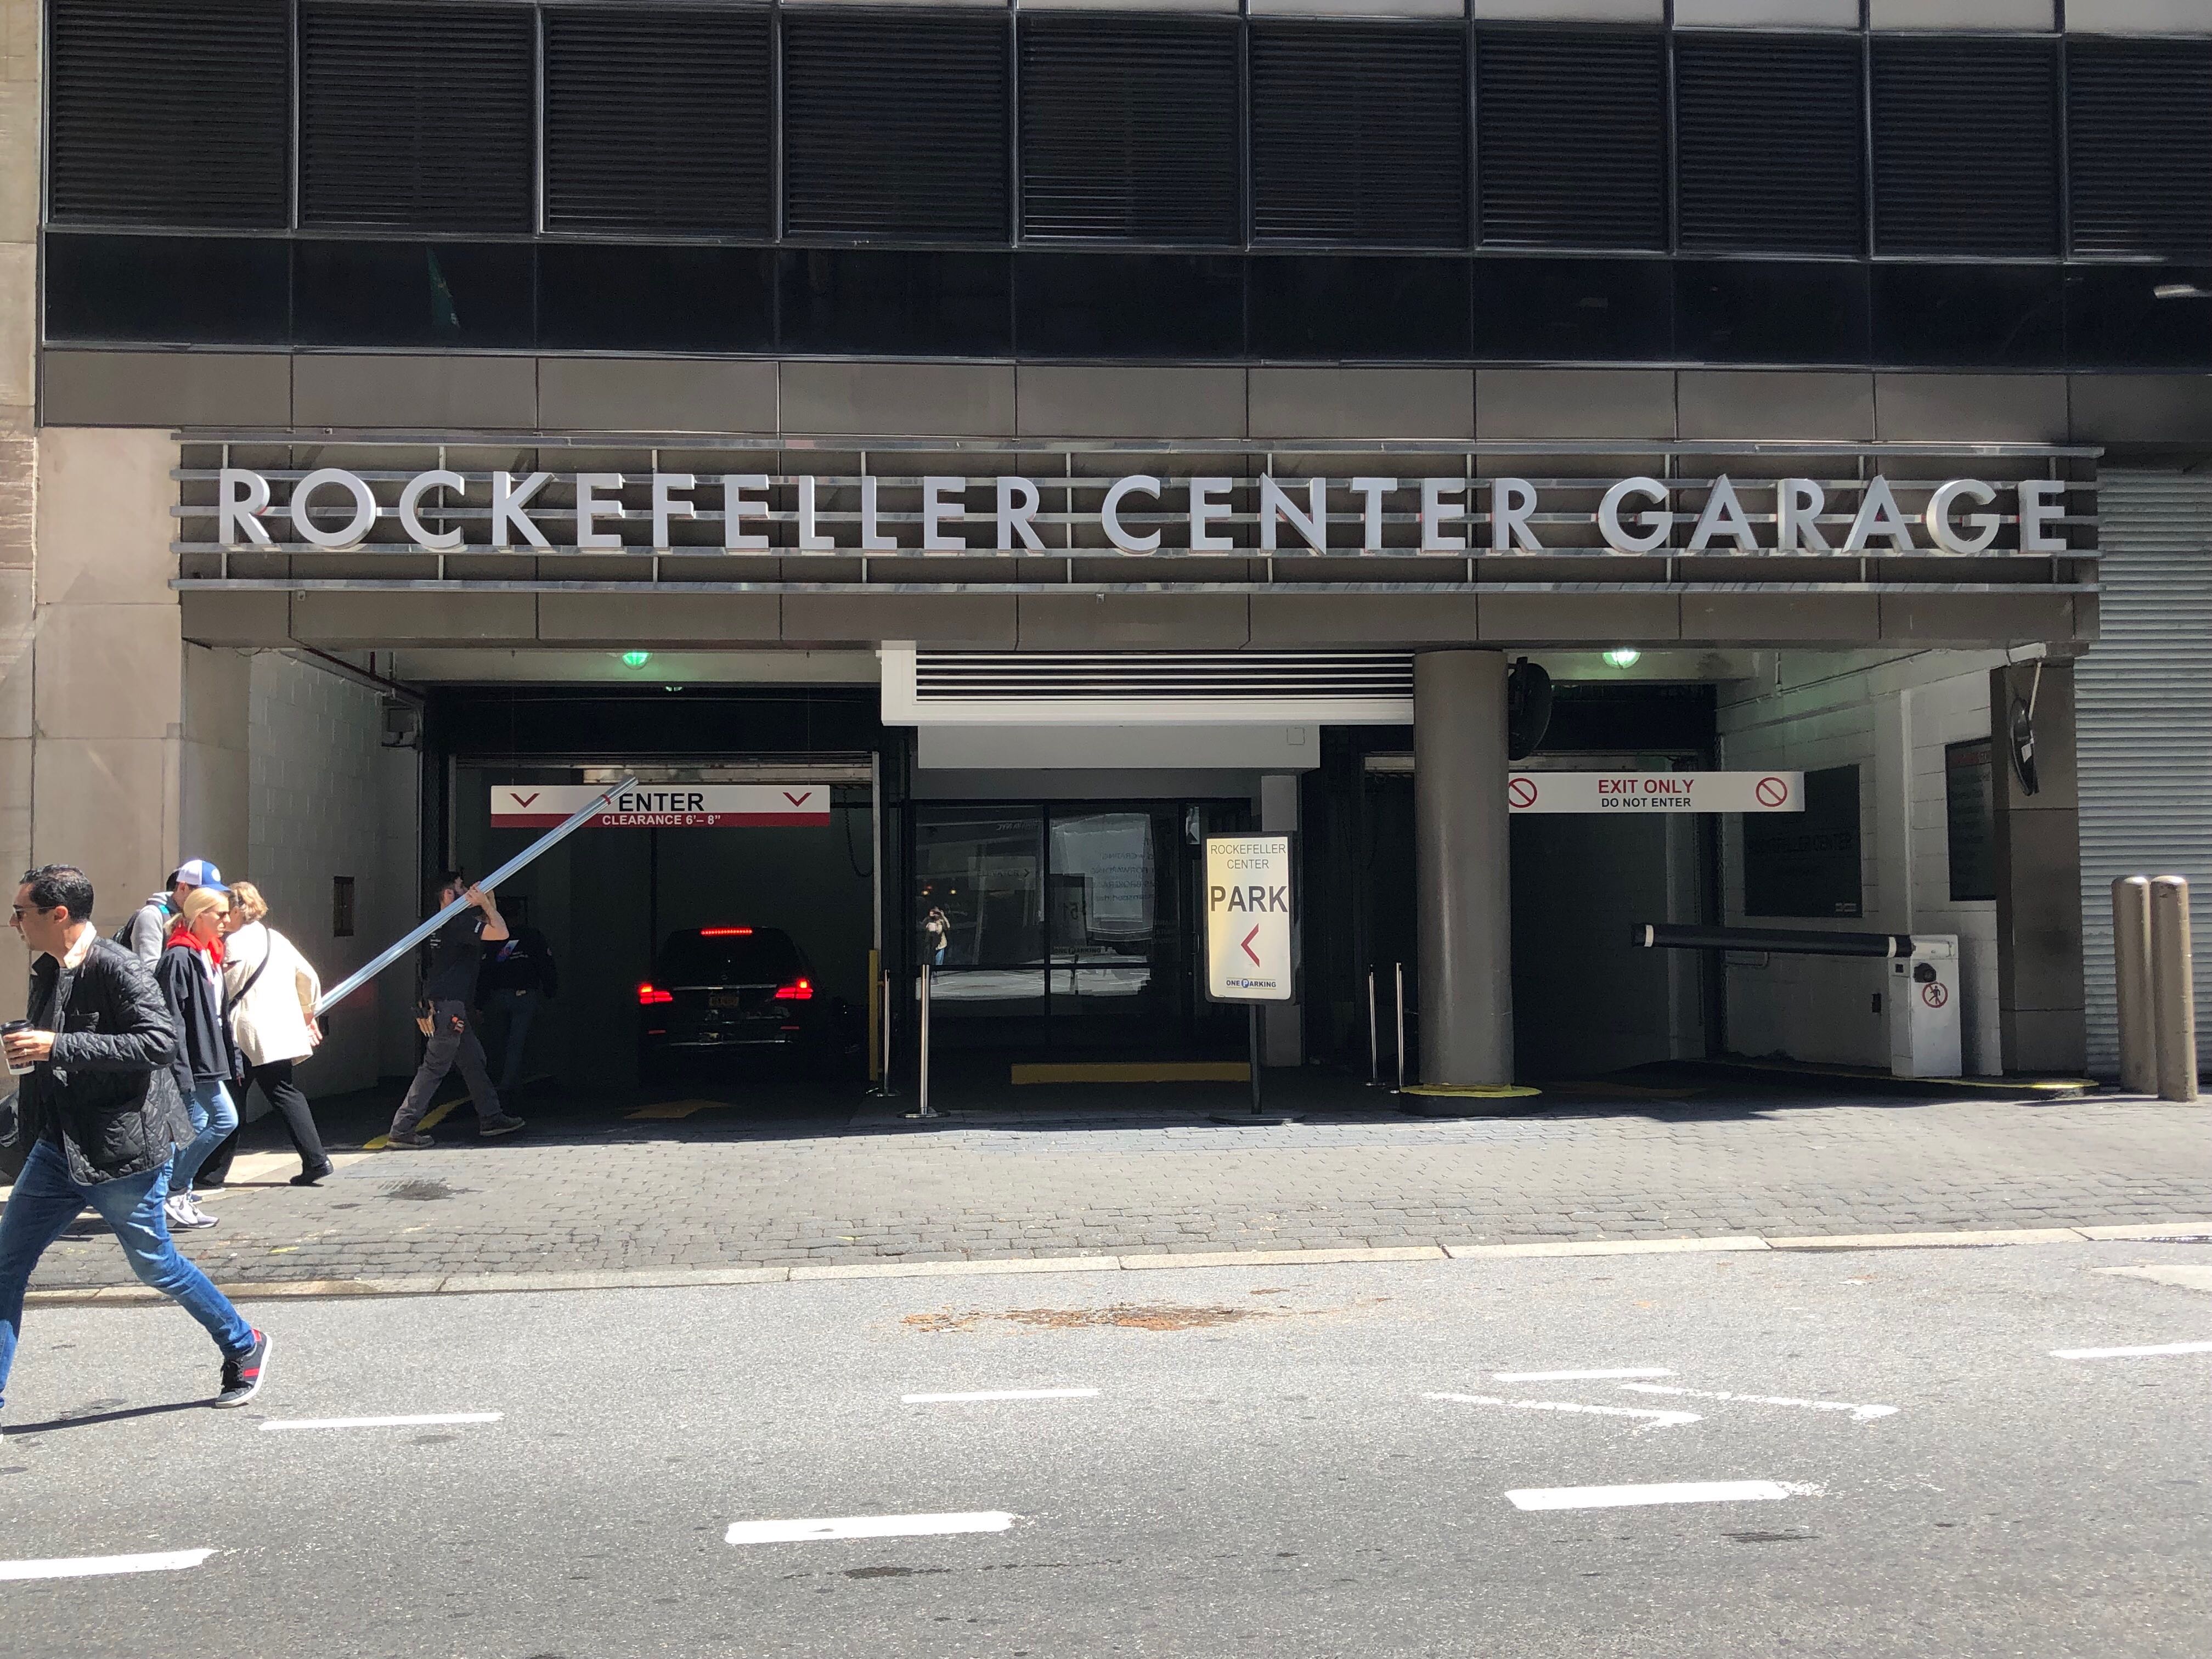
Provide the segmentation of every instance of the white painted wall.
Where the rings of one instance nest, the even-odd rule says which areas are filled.
[[[1987,673],[1999,655],[1930,651],[1888,659],[1830,653],[1772,653],[1762,678],[1724,686],[1719,712],[1722,762],[1729,769],[1817,770],[1855,763],[1860,767],[1863,917],[1832,921],[1746,917],[1743,908],[1741,820],[1723,820],[1724,921],[1733,926],[1958,934],[1961,957],[1961,1018],[1965,1070],[1973,1075],[2001,1071],[1995,901],[1953,901],[1949,898],[1944,745],[1990,734]],[[1773,956],[1764,968],[1733,962],[1727,969],[1729,1046],[1740,1054],[1785,1055],[1805,1061],[1887,1067],[1887,1022],[1874,1000],[1886,987],[1881,963],[1869,959]]]
[[[260,652],[252,658],[248,704],[249,821],[245,876],[260,888],[270,908],[270,921],[307,955],[328,988],[362,964],[415,921],[415,751],[382,748],[380,696],[366,687],[277,652]],[[413,990],[410,967],[401,964],[351,998],[333,1013],[331,1037],[301,1073],[301,1085],[313,1097],[368,1087],[389,1068],[384,1028],[404,1017]],[[356,928],[350,939],[333,938],[333,877],[356,878]]]

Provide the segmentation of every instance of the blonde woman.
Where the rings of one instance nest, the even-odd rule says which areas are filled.
[[[282,1118],[303,1167],[290,1184],[313,1186],[331,1173],[332,1165],[321,1143],[310,1104],[293,1078],[294,1064],[311,1054],[323,1037],[313,1008],[321,994],[318,975],[291,941],[266,924],[267,904],[253,884],[240,881],[231,885],[230,927],[223,975],[231,1029],[245,1066],[244,1081],[236,1086],[241,1105],[248,1088],[257,1085]]]

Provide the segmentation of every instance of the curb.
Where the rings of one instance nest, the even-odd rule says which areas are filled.
[[[1898,1249],[1957,1249],[2126,1241],[2212,1243],[2212,1219],[2118,1225],[1768,1237],[1751,1235],[1662,1239],[1585,1240],[1496,1244],[1441,1243],[1429,1245],[871,1262],[770,1267],[426,1275],[246,1283],[218,1286],[234,1300],[571,1291],[582,1290],[685,1288],[839,1280],[970,1277],[1367,1263],[1755,1252],[1787,1253]],[[160,1302],[161,1294],[140,1285],[29,1291],[25,1299],[31,1305],[125,1305]]]

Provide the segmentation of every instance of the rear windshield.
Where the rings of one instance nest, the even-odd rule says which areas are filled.
[[[800,971],[799,953],[787,934],[777,929],[762,929],[748,934],[709,936],[695,931],[672,934],[663,946],[653,977],[668,985],[702,985],[773,982],[782,983]]]

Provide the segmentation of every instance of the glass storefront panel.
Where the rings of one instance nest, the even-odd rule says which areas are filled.
[[[923,811],[916,825],[914,923],[921,960],[933,964],[933,1012],[945,1019],[1041,1018],[1045,1012],[1043,818],[1041,811],[1015,808]]]

